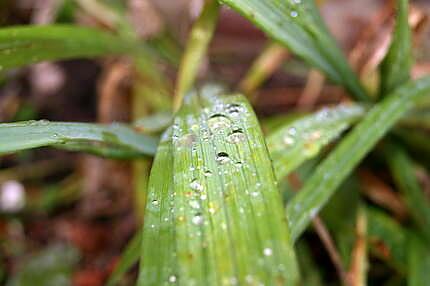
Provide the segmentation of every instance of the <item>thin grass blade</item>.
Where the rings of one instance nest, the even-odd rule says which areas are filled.
[[[0,155],[38,147],[52,146],[73,151],[83,151],[102,156],[114,158],[132,158],[137,156],[154,155],[157,147],[157,140],[149,136],[137,133],[133,129],[121,124],[101,125],[84,123],[51,122],[44,120],[38,121],[31,121],[12,123],[4,123],[0,124]]]
[[[401,272],[405,272],[407,267],[407,232],[395,221],[385,213],[375,208],[367,207],[368,225],[368,237],[369,245],[373,253],[374,253],[378,256]]]
[[[179,70],[177,86],[176,88],[174,102],[174,111],[176,112],[180,108],[183,99],[187,92],[192,88],[198,72],[202,60],[206,52],[215,30],[219,12],[219,5],[217,0],[205,0],[205,4],[201,13],[195,24],[193,25],[180,66]]]
[[[265,0],[267,1],[255,0],[218,0],[239,12],[249,20],[259,27],[275,40],[287,47],[290,51],[300,57],[311,65],[321,70],[333,81],[344,86],[354,97],[360,100],[367,100],[369,99],[354,73],[351,69],[344,55],[336,45],[335,41],[328,31],[320,16],[313,0],[293,1]]]
[[[413,163],[408,154],[398,145],[391,144],[385,146],[386,159],[387,159],[392,175],[399,190],[402,194],[405,202],[412,217],[430,242],[430,203],[420,185],[414,171]]]
[[[408,81],[410,76],[410,71],[412,63],[412,52],[411,31],[408,20],[409,10],[408,0],[397,0],[397,20],[392,42],[389,51],[381,65],[381,82],[380,93],[382,96],[386,95],[400,85]]]
[[[140,256],[141,252],[142,236],[142,232],[138,231],[132,238],[127,245],[125,249],[122,254],[120,259],[114,270],[106,283],[106,286],[113,286],[118,284],[126,273],[130,270],[131,267],[139,261]]]
[[[216,97],[203,91],[200,96],[187,97],[170,130],[163,136],[150,177],[148,204],[145,219],[141,273],[138,285],[167,285],[169,281],[182,285],[232,285],[237,284],[294,285],[297,279],[297,273],[295,257],[290,240],[281,200],[262,133],[251,107],[242,96]]]
[[[409,242],[408,251],[408,269],[407,286],[424,286],[428,285],[429,281],[430,257],[430,250],[428,244],[423,241],[416,235],[411,235]]]
[[[430,77],[426,77],[419,80],[405,84],[394,92],[380,103],[374,106],[360,123],[340,143],[336,148],[317,168],[315,172],[312,176],[306,183],[303,188],[290,202],[287,207],[287,217],[290,225],[291,233],[294,241],[306,228],[311,220],[327,202],[340,185],[364,157],[375,145],[393,126],[405,113],[413,108],[414,104],[420,97],[428,95],[430,91]]]
[[[0,69],[8,69],[47,60],[54,60],[67,59],[79,57],[92,57],[111,54],[126,54],[136,49],[135,46],[112,34],[93,29],[81,27],[64,25],[53,25],[49,26],[22,26],[0,29]]]
[[[365,108],[358,105],[348,105],[344,104],[331,108],[325,108],[313,114],[308,115],[274,131],[267,138],[267,144],[271,157],[273,160],[273,165],[277,178],[280,179],[287,175],[293,170],[300,166],[303,162],[316,156],[322,148],[337,138],[355,122],[365,114]]]

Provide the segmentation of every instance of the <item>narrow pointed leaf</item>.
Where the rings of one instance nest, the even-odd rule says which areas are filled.
[[[47,60],[54,60],[67,59],[81,57],[92,57],[110,54],[127,54],[136,48],[132,45],[111,34],[93,29],[81,27],[65,25],[52,25],[50,26],[22,26],[0,29],[0,70],[10,68],[16,67]]]
[[[383,212],[375,208],[367,208],[368,222],[368,238],[371,249],[373,252],[400,271],[405,271],[407,263],[407,232],[395,221],[389,216]]]
[[[325,108],[313,114],[306,116],[278,129],[269,135],[267,139],[267,144],[271,155],[276,176],[280,179],[302,164],[303,162],[316,156],[323,147],[334,140],[353,123],[365,114],[365,108],[358,105],[341,105],[333,108]]]
[[[385,146],[386,156],[392,174],[399,190],[403,195],[404,200],[408,208],[410,214],[426,236],[430,241],[430,203],[421,187],[419,182],[415,174],[413,163],[406,152],[399,146],[393,144]]]
[[[382,96],[386,95],[400,85],[409,80],[412,61],[412,54],[411,31],[409,26],[408,17],[409,13],[408,0],[397,0],[397,19],[393,39],[389,51],[381,65],[381,85],[380,92]]]
[[[430,255],[430,249],[427,243],[423,241],[415,235],[410,238],[409,242],[408,251],[408,286],[425,286],[429,284]]]
[[[200,97],[195,96],[187,97],[170,130],[163,136],[150,177],[148,204],[145,220],[142,263],[139,285],[164,285],[169,282],[175,282],[179,285],[260,285],[293,285],[297,279],[297,273],[295,257],[290,240],[281,200],[262,133],[251,107],[242,96],[217,97],[207,95],[203,92]]]
[[[430,77],[426,77],[419,80],[408,83],[399,88],[380,103],[374,106],[360,123],[339,144],[335,149],[317,168],[313,175],[306,183],[303,188],[290,202],[287,207],[287,216],[290,226],[292,236],[294,240],[304,231],[311,220],[327,202],[339,186],[353,170],[364,157],[375,145],[406,112],[412,109],[416,100],[430,92]]]
[[[313,0],[290,1],[270,0],[218,0],[228,5],[239,12],[249,20],[259,27],[275,40],[287,47],[291,52],[297,55],[313,66],[321,70],[333,81],[344,86],[355,98],[362,100],[368,100],[368,97],[363,89],[354,73],[351,69],[345,57],[335,43],[335,41],[328,31],[320,16]]]
[[[118,284],[126,273],[130,270],[131,267],[139,261],[141,251],[142,237],[142,232],[138,231],[132,238],[127,245],[121,256],[119,261],[106,284],[106,286],[113,286]]]
[[[175,97],[174,102],[174,108],[176,112],[180,107],[185,94],[191,89],[197,76],[198,70],[204,57],[215,30],[219,12],[219,5],[217,0],[205,0],[205,4],[201,13],[195,24],[193,26],[188,40],[186,49],[180,65]]]
[[[64,149],[76,151],[83,151],[106,157],[119,158],[130,158],[138,156],[155,154],[157,144],[157,140],[151,137],[136,132],[132,129],[124,125],[119,124],[103,125],[84,123],[51,122],[43,120],[38,121],[31,121],[12,123],[4,123],[0,124],[0,155],[38,147],[51,146]]]

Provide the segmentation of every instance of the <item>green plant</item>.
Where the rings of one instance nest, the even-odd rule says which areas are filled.
[[[343,268],[351,267],[351,281],[343,276],[342,284],[358,285],[365,283],[369,251],[394,268],[392,276],[408,280],[408,285],[425,285],[430,239],[430,203],[416,177],[416,163],[428,168],[428,158],[411,156],[419,147],[429,156],[425,130],[428,126],[428,115],[427,108],[422,102],[430,94],[430,76],[411,81],[411,34],[408,24],[408,0],[397,0],[397,21],[391,46],[380,68],[380,93],[377,100],[371,100],[325,26],[313,0],[282,1],[278,0],[207,0],[199,17],[192,28],[182,59],[174,93],[157,66],[157,60],[166,56],[149,42],[141,42],[130,36],[126,25],[121,25],[116,34],[68,25],[55,25],[40,27],[17,27],[0,29],[0,67],[1,71],[41,61],[112,55],[128,55],[147,83],[143,100],[135,100],[134,104],[145,103],[160,112],[149,118],[145,112],[137,112],[135,128],[122,124],[111,125],[33,121],[0,124],[0,154],[7,154],[32,148],[48,146],[118,159],[144,159],[146,164],[136,169],[146,171],[148,157],[155,156],[149,177],[143,173],[137,188],[141,196],[140,209],[146,204],[143,228],[132,240],[107,285],[115,285],[132,265],[140,259],[138,285],[284,285],[323,283],[324,278],[313,261],[306,240],[296,243],[320,213],[327,220],[329,229],[344,252],[339,262]],[[357,102],[335,106],[294,118],[283,119],[265,136],[246,96],[228,92],[220,84],[195,84],[199,66],[206,53],[217,23],[219,8],[223,4],[233,8],[268,34],[272,39],[346,89]],[[406,205],[413,223],[401,224],[378,207],[372,206],[353,188],[347,188],[342,184],[353,179],[360,164],[372,168],[373,164],[362,161],[370,154],[387,165]],[[297,194],[291,191],[287,177],[298,173],[303,185]],[[357,235],[343,236],[338,225],[357,225]],[[352,207],[352,212],[344,217],[329,214],[347,205]],[[164,105],[171,105],[169,93],[174,94],[172,113],[162,110]],[[148,98],[157,93],[167,103],[160,104]],[[300,172],[312,159],[314,163],[306,172]],[[415,132],[425,139],[419,140],[409,136]],[[345,190],[353,192],[350,196],[342,196]],[[405,130],[404,125],[412,126],[414,130]],[[389,254],[382,253],[379,242]],[[282,196],[288,197],[284,207]]]

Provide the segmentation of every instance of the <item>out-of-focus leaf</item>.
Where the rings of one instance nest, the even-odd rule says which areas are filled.
[[[50,26],[22,26],[0,29],[0,69],[6,69],[25,65],[47,60],[54,60],[67,59],[81,57],[92,57],[111,54],[126,54],[136,50],[136,47],[129,42],[124,41],[114,35],[104,32],[88,28],[68,25],[52,25]]]
[[[186,49],[182,58],[179,70],[174,102],[174,111],[178,111],[186,94],[192,87],[196,78],[202,60],[206,52],[211,39],[215,30],[219,12],[219,5],[217,0],[206,0],[202,11],[196,22],[193,26],[186,45]]]
[[[144,117],[139,119],[134,122],[133,126],[144,133],[155,133],[160,132],[168,128],[168,127],[172,122],[173,121],[172,114],[168,112],[160,112],[153,115]]]
[[[407,261],[407,232],[395,221],[389,216],[383,212],[375,208],[367,208],[368,224],[368,238],[370,247],[373,252],[400,271],[403,272],[406,270]]]
[[[397,20],[393,38],[389,51],[381,65],[381,83],[380,92],[382,96],[384,96],[391,92],[397,87],[408,81],[410,76],[410,69],[412,64],[411,41],[411,33],[408,21],[409,11],[408,0],[397,0]]]
[[[138,231],[129,242],[123,252],[119,261],[106,284],[106,286],[112,286],[117,285],[125,274],[132,266],[138,262],[141,254],[142,236],[142,232]]]
[[[390,144],[385,146],[386,157],[396,184],[401,192],[410,213],[417,224],[429,240],[430,242],[430,204],[415,175],[413,163],[406,152],[399,146],[394,144]]]
[[[299,241],[296,246],[297,253],[301,253],[297,257],[299,263],[301,276],[301,285],[306,286],[320,286],[324,285],[322,281],[322,275],[320,270],[318,266],[315,262],[309,247],[305,241]]]
[[[369,99],[349,65],[345,57],[337,46],[335,41],[328,31],[320,16],[313,0],[302,1],[256,0],[218,0],[228,5],[239,12],[249,20],[266,32],[273,39],[286,46],[289,50],[297,55],[313,66],[321,70],[333,81],[344,86],[355,98],[362,100],[367,100]]]
[[[302,164],[305,161],[316,156],[322,148],[335,139],[353,123],[365,114],[365,108],[358,105],[342,105],[332,108],[325,108],[314,114],[306,116],[278,129],[270,134],[267,139],[267,144],[271,156],[273,160],[273,164],[276,176],[280,179]]]
[[[32,121],[13,123],[4,123],[0,124],[0,155],[15,152],[22,150],[46,146],[53,146],[59,148],[76,151],[83,151],[98,155],[115,158],[130,158],[138,156],[149,155],[155,154],[157,144],[157,140],[151,137],[136,132],[127,126],[119,124],[103,125],[79,123],[51,122],[44,120],[39,121]]]
[[[77,263],[79,259],[79,255],[76,249],[70,246],[60,245],[55,245],[43,250],[39,253],[34,254],[28,257],[21,267],[19,267],[18,272],[8,281],[7,286],[31,286],[35,285],[54,286],[71,286],[71,275],[74,267]]]
[[[375,145],[406,112],[412,109],[416,100],[430,92],[430,77],[426,77],[419,80],[407,83],[395,91],[389,96],[371,109],[360,123],[340,143],[335,149],[317,168],[313,175],[306,183],[303,188],[290,202],[287,207],[287,216],[290,226],[292,236],[294,241],[305,230],[311,220],[332,196],[338,187],[364,157]]]
[[[409,240],[408,253],[408,279],[407,286],[425,286],[429,285],[430,254],[430,249],[428,243],[422,241],[418,236],[412,235]]]
[[[138,285],[164,285],[174,281],[179,285],[229,285],[234,284],[295,285],[297,274],[295,257],[290,240],[281,200],[261,130],[252,109],[242,96],[219,97],[203,92],[198,96],[191,95],[185,98],[184,104],[178,114],[171,129],[166,132],[162,138],[150,177],[148,204],[145,219],[143,242],[142,266]]]

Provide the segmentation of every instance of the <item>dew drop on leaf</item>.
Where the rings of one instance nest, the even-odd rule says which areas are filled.
[[[192,219],[192,223],[196,225],[200,225],[202,224],[204,219],[203,220],[203,216],[199,213],[197,213],[197,215],[196,213]]]
[[[203,187],[197,179],[194,179],[190,184],[190,188],[194,190],[199,192],[203,191],[204,188]]]
[[[222,131],[231,126],[231,120],[227,117],[225,115],[219,114],[213,114],[208,120],[208,125],[211,131],[214,132],[218,132]]]
[[[230,162],[231,160],[228,154],[224,152],[219,152],[216,157],[216,161],[221,164],[226,164]]]
[[[242,142],[247,138],[241,129],[236,129],[238,130],[231,131],[233,132],[229,134],[227,138],[228,142],[236,144]]]
[[[264,248],[263,253],[265,256],[271,256],[273,253],[272,249],[270,248]]]

